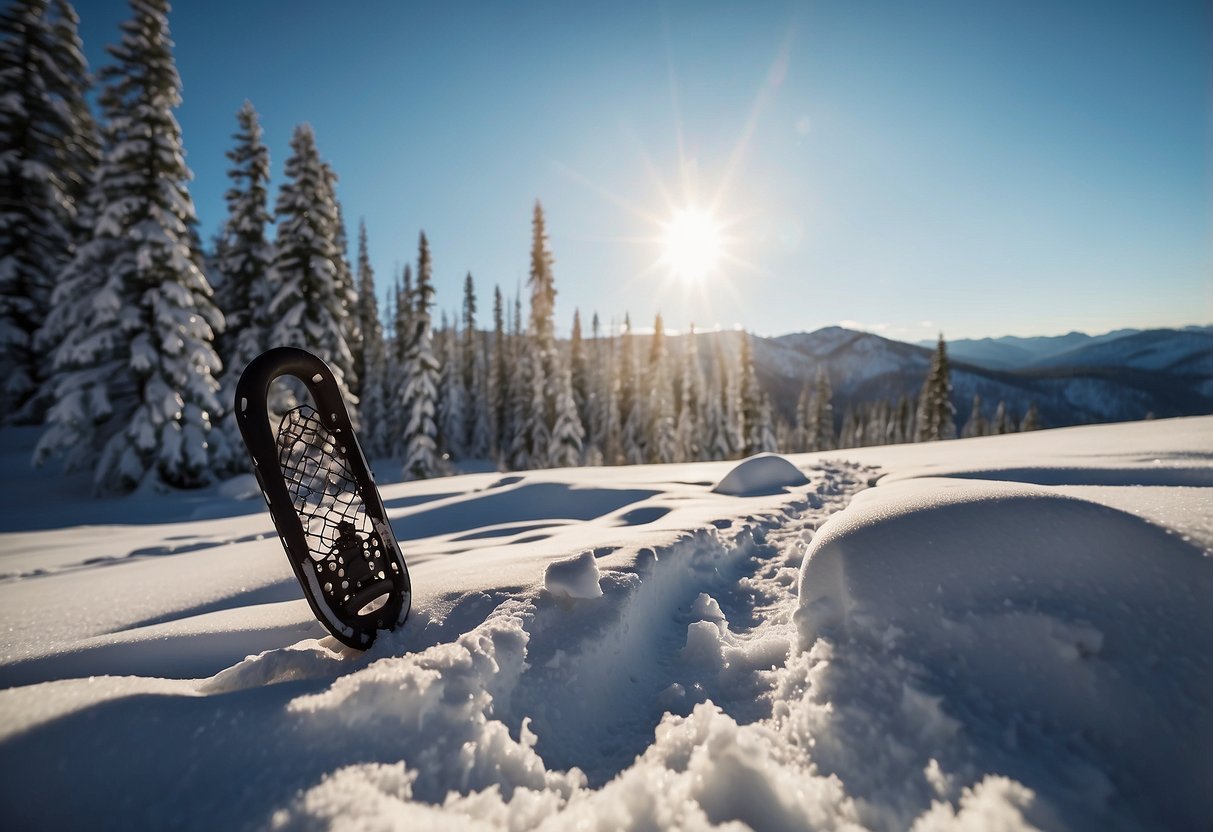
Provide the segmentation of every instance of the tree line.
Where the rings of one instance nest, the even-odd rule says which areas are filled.
[[[627,314],[619,327],[574,312],[569,339],[556,338],[554,264],[542,205],[534,203],[527,304],[494,286],[491,311],[483,321],[473,275],[466,274],[459,311],[437,321],[430,243],[421,232],[415,260],[394,277],[382,311],[362,222],[352,263],[334,169],[321,155],[310,125],[295,127],[276,200],[270,208],[270,161],[256,111],[247,101],[236,115],[225,221],[208,250],[199,237],[176,110],[182,87],[173,58],[165,0],[135,0],[110,63],[98,71],[100,119],[86,101],[91,85],[74,10],[67,0],[15,0],[0,15],[0,173],[5,193],[0,211],[0,394],[6,423],[44,425],[34,462],[60,457],[66,468],[90,470],[98,491],[128,491],[150,481],[187,488],[247,469],[231,403],[238,375],[254,356],[273,345],[301,346],[328,361],[351,404],[368,457],[398,459],[405,477],[426,478],[452,471],[461,460],[491,460],[503,469],[730,459],[766,451],[826,450],[854,444],[945,439],[957,435],[943,338],[918,399],[867,405],[835,417],[828,368],[820,366],[790,418],[777,412],[756,374],[751,338],[742,331],[670,336],[659,313],[650,334],[637,335]],[[271,410],[280,416],[303,401],[301,388],[281,383],[272,392]]]

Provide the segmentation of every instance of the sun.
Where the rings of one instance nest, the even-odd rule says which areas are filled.
[[[723,253],[723,234],[721,224],[710,212],[698,207],[688,207],[677,211],[669,221],[662,225],[662,262],[675,275],[688,282],[699,282],[718,269]]]

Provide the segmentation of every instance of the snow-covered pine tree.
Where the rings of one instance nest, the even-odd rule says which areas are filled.
[[[270,281],[275,290],[267,309],[272,323],[269,341],[272,346],[296,346],[314,353],[329,364],[343,393],[351,403],[357,402],[348,388],[354,360],[347,338],[349,309],[338,244],[338,216],[329,181],[330,172],[319,157],[312,128],[305,123],[296,127],[291,141],[292,155],[285,164],[286,180],[280,189],[276,206],[277,235]],[[289,398],[297,398],[301,391],[291,385],[291,396],[275,397],[273,409],[280,412],[293,406]]]
[[[336,190],[339,177],[327,161],[321,160],[326,200],[332,205],[335,221],[333,241],[337,254],[333,261],[336,273],[337,294],[345,314],[341,320],[344,338],[351,354],[348,360],[338,356],[333,357],[332,362],[344,362],[342,369],[347,385],[353,397],[350,408],[355,428],[360,427],[361,419],[360,403],[362,386],[356,371],[354,356],[360,353],[362,349],[357,289],[349,261],[347,232],[342,209]]]
[[[391,320],[394,335],[388,349],[389,363],[392,367],[385,395],[385,401],[390,414],[391,441],[389,451],[394,456],[402,459],[404,454],[404,430],[409,415],[399,406],[406,382],[407,357],[410,339],[413,333],[414,310],[413,285],[411,265],[406,263],[403,268],[401,278],[396,283],[393,294],[394,308]]]
[[[84,98],[90,82],[77,29],[78,19],[70,4],[59,0],[52,11],[47,0],[18,0],[0,11],[0,177],[0,321],[0,421],[8,423],[41,423],[52,394],[45,384],[49,368],[45,347],[60,340],[62,333],[42,333],[58,273],[70,262],[85,219],[84,203],[95,173],[99,154],[97,128]]]
[[[387,354],[382,323],[379,312],[373,267],[370,263],[365,222],[359,221],[357,271],[358,305],[357,311],[361,336],[359,354],[355,356],[356,373],[361,383],[361,397],[362,433],[364,449],[368,457],[376,457],[388,453],[392,436],[387,411],[388,392]]]
[[[790,439],[793,452],[804,452],[810,450],[810,426],[812,419],[811,411],[812,405],[812,396],[810,384],[806,381],[803,386],[797,402],[794,425]]]
[[[225,319],[226,329],[216,339],[216,346],[223,365],[221,401],[226,409],[220,425],[231,452],[225,467],[242,468],[248,459],[239,450],[242,442],[233,405],[236,385],[243,370],[265,347],[269,322],[267,305],[273,293],[268,279],[274,254],[266,236],[266,228],[271,220],[267,208],[270,165],[268,149],[262,142],[262,132],[254,106],[246,100],[237,114],[238,130],[233,136],[237,144],[225,154],[232,164],[228,172],[231,184],[225,195],[229,213],[215,248],[214,266],[218,273],[215,300]]]
[[[575,308],[569,348],[569,368],[571,376],[572,392],[579,420],[584,428],[589,422],[590,388],[589,371],[579,310]]]
[[[76,243],[86,239],[89,232],[87,210],[87,197],[92,190],[101,152],[101,135],[87,98],[93,83],[84,55],[83,44],[79,34],[79,18],[71,3],[66,0],[53,0],[55,51],[63,77],[61,92],[63,105],[68,114],[69,134],[64,137],[64,165],[59,177],[64,185],[64,193],[77,209],[74,236]]]
[[[916,441],[934,441],[955,438],[956,432],[954,420],[955,408],[951,401],[951,391],[950,372],[946,352],[946,346],[941,333],[933,356],[929,372],[919,397]]]
[[[466,437],[468,433],[466,416],[467,410],[467,392],[464,387],[462,377],[462,343],[457,330],[453,327],[448,328],[444,315],[443,325],[440,333],[441,355],[439,359],[440,377],[438,410],[439,448],[452,459],[464,459]]]
[[[621,436],[622,424],[620,414],[620,380],[619,369],[621,365],[616,356],[615,339],[613,335],[606,339],[607,343],[605,347],[600,347],[600,353],[605,351],[605,357],[599,361],[601,380],[599,384],[598,414],[595,419],[597,426],[597,444],[595,448],[602,464],[611,465],[619,464],[621,457]]]
[[[479,341],[475,319],[477,307],[473,276],[469,270],[465,278],[462,311],[462,343],[460,353],[462,362],[460,367],[461,377],[465,390],[470,393],[473,387],[474,368],[476,356],[479,351]]]
[[[180,81],[172,56],[165,0],[132,0],[133,17],[122,24],[122,41],[110,50],[115,62],[103,69],[100,102],[107,119],[106,148],[97,173],[91,238],[80,246],[55,289],[52,301],[62,315],[54,330],[64,335],[54,352],[53,403],[35,459],[65,452],[68,464],[93,465],[95,487],[102,491],[118,491],[156,480],[175,486],[195,486],[208,480],[217,445],[210,418],[219,411],[216,377],[221,363],[213,348],[214,333],[224,322],[211,300],[211,288],[197,265],[201,257],[191,246],[194,209],[186,185],[191,175],[183,160],[180,128],[172,112],[180,104]]]
[[[991,432],[999,435],[1012,433],[1016,432],[1017,423],[1014,416],[1006,405],[1004,401],[1000,400],[995,413],[991,426]]]
[[[437,443],[438,429],[436,424],[439,368],[433,352],[433,340],[430,312],[434,290],[432,284],[430,253],[427,238],[423,231],[419,239],[418,270],[415,289],[411,292],[413,304],[405,359],[400,403],[406,420],[403,433],[403,475],[410,479],[425,479],[442,472]]]
[[[697,348],[697,337],[692,323],[688,334],[684,341],[682,379],[682,397],[677,426],[678,458],[683,461],[699,461],[704,459],[703,400],[704,381]]]
[[[988,431],[986,420],[982,411],[982,402],[980,394],[975,394],[973,398],[971,410],[968,420],[966,421],[961,433],[962,437],[977,437],[986,435]]]
[[[598,314],[594,312],[592,316],[590,341],[586,351],[586,410],[584,424],[586,434],[585,445],[587,464],[601,464],[601,448],[602,442],[600,417],[602,413],[601,402],[604,388],[601,330]]]
[[[912,442],[915,431],[913,421],[915,408],[913,406],[909,397],[903,395],[899,397],[894,418],[894,437],[893,442],[900,443]]]
[[[1038,430],[1040,429],[1039,411],[1035,402],[1030,402],[1029,407],[1024,416],[1019,426],[1019,431],[1024,432]]]
[[[532,373],[539,378],[539,383],[544,391],[542,417],[547,428],[554,423],[557,355],[554,328],[554,305],[556,293],[553,274],[553,258],[549,248],[544,213],[540,202],[536,200],[533,216],[533,233],[530,272],[528,282],[531,293],[530,323],[527,331],[535,342],[533,352]],[[532,453],[541,459],[546,457],[546,448],[542,453],[532,446]]]
[[[638,379],[636,370],[632,329],[630,323],[630,315],[626,314],[620,341],[620,384],[621,458],[625,464],[641,464],[647,460],[645,441],[646,437],[645,398],[643,388]]]
[[[761,411],[762,407],[762,393],[756,375],[748,332],[742,331],[740,335],[739,370],[741,381],[741,434],[744,438],[743,456],[749,456],[759,453],[764,441]]]
[[[648,415],[646,445],[648,461],[654,463],[669,463],[675,461],[677,454],[677,442],[672,385],[669,377],[668,360],[662,315],[658,312],[655,321],[653,335],[650,342],[650,354],[646,377],[648,385]]]
[[[398,359],[402,366],[406,358],[411,337],[414,332],[415,303],[411,265],[406,263],[403,269],[401,282],[396,287],[396,312],[394,320],[394,326],[397,338],[395,344]]]
[[[504,319],[504,300],[499,284],[494,289],[493,321],[494,325],[491,352],[488,369],[487,392],[487,404],[492,432],[491,451],[499,461],[503,460],[509,444],[506,432],[509,422],[510,387],[509,360]]]
[[[551,387],[551,378],[542,374],[539,370],[545,364],[538,339],[529,336],[524,336],[530,369],[530,397],[526,408],[524,428],[532,467],[539,468],[548,467],[550,455],[550,445],[552,436],[545,414],[545,409]]]
[[[515,470],[524,470],[532,467],[532,457],[530,449],[533,380],[532,375],[532,361],[527,342],[519,338],[513,344],[511,365],[514,371],[510,377],[509,394],[509,405],[505,430],[503,434],[503,459],[508,469]]]
[[[831,450],[835,447],[834,438],[834,414],[832,402],[832,391],[829,376],[824,366],[819,364],[815,380],[813,417],[811,423],[813,430],[811,451]]]
[[[468,457],[474,459],[490,459],[493,453],[494,435],[489,403],[488,375],[484,350],[475,349],[473,368],[472,386],[469,392],[468,419],[470,423],[467,450]]]
[[[778,446],[772,412],[772,407],[769,395],[763,392],[761,396],[756,434],[755,453],[777,452]]]
[[[709,375],[705,391],[704,426],[704,458],[708,460],[724,460],[731,456],[725,404],[727,382],[724,377],[726,372],[719,336],[715,335],[712,339],[713,352],[712,371]]]
[[[581,465],[583,461],[584,430],[575,404],[572,384],[571,369],[561,361],[557,371],[558,384],[556,400],[556,419],[548,446],[548,464],[552,467],[572,467]]]

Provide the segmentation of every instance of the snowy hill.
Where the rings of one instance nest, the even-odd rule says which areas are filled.
[[[1134,329],[1122,329],[1094,336],[1075,331],[1059,336],[1044,336],[1030,337],[1004,336],[995,338],[949,340],[949,353],[958,360],[992,369],[1012,370],[1025,368],[1065,352],[1139,333]],[[934,341],[919,341],[917,345],[929,348],[934,346]]]
[[[4,431],[0,607],[0,800],[11,828],[262,828],[685,829],[922,828],[1208,828],[1213,821],[1213,625],[1213,416],[793,456],[794,472],[777,461],[553,470],[512,475],[478,474],[382,487],[392,523],[409,559],[417,595],[409,622],[364,653],[341,648],[312,618],[254,489],[239,479],[202,494],[141,494],[99,502],[75,495],[49,472],[27,472],[29,431]]]
[[[979,393],[988,408],[1003,400],[1012,413],[1021,415],[1035,402],[1046,425],[1055,426],[1140,419],[1149,414],[1164,417],[1213,413],[1213,332],[1206,328],[1106,334],[1095,338],[1077,333],[1050,339],[1000,339],[988,342],[1006,349],[996,361],[984,364],[977,358],[983,350],[966,350],[965,345],[984,342],[948,342],[952,366],[953,397],[959,425],[968,418],[972,397]],[[815,332],[753,339],[755,362],[761,379],[773,395],[780,412],[790,418],[802,386],[813,377],[819,364],[827,368],[834,388],[836,419],[851,405],[918,394],[934,348],[891,340],[875,334],[830,327]],[[1019,362],[1010,366],[1010,350],[1019,356]]]
[[[1213,349],[1213,326],[1190,326],[1180,329],[1162,329],[1150,330],[1122,329],[1094,336],[1074,331],[1063,336],[1027,337],[1004,336],[999,338],[963,339],[948,342],[950,356],[963,362],[995,370],[1020,370],[1033,367],[1120,366],[1142,369],[1163,369],[1176,372],[1192,371],[1207,374],[1213,371],[1209,364]],[[1197,364],[1202,356],[1206,361],[1197,369],[1185,367],[1187,361]],[[931,349],[935,342],[919,341],[918,346]]]

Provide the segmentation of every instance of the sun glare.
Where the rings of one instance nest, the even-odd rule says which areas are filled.
[[[710,213],[700,208],[690,207],[677,212],[663,228],[662,243],[662,261],[677,276],[689,282],[698,282],[717,269],[722,255],[722,233],[720,224]]]

